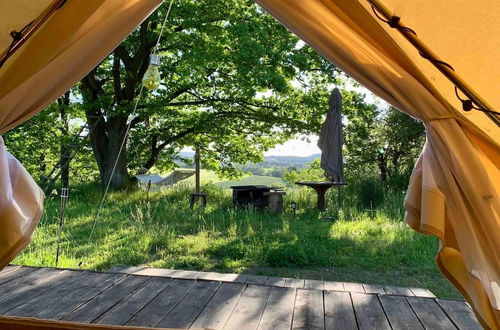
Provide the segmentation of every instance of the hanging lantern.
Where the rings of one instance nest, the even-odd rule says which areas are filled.
[[[152,54],[149,66],[143,78],[143,83],[144,87],[150,90],[154,90],[158,88],[160,84],[161,80],[159,72],[159,68],[160,60],[159,55],[155,54]]]

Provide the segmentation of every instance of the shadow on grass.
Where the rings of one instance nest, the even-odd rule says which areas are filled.
[[[399,210],[395,206],[398,200],[402,203],[402,195],[388,200],[394,204],[367,211],[348,205],[350,196],[346,196],[345,207],[338,211],[331,195],[327,214],[335,214],[339,220],[333,222],[321,221],[322,214],[313,209],[315,197],[312,192],[305,190],[290,191],[286,198],[284,215],[271,215],[261,209],[234,210],[229,193],[210,187],[205,187],[209,194],[209,204],[206,210],[189,210],[189,189],[175,190],[150,194],[150,202],[145,202],[145,193],[139,191],[110,194],[90,240],[100,193],[85,188],[71,197],[68,207],[61,248],[62,254],[61,267],[106,270],[118,265],[157,267],[240,273],[255,273],[272,276],[295,277],[404,286],[425,287],[442,296],[456,296],[455,292],[439,272],[433,262],[438,246],[436,239],[413,232],[401,220]],[[47,214],[31,246],[16,259],[16,263],[41,266],[53,266],[57,240],[57,200],[47,205]],[[297,201],[299,208],[295,220],[288,207],[290,201]]]

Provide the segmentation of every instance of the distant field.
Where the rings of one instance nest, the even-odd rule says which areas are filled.
[[[266,176],[259,176],[256,175],[252,176],[245,177],[239,180],[233,181],[224,181],[215,184],[219,187],[226,189],[236,185],[240,186],[245,185],[265,185],[275,187],[283,187],[285,184],[282,179],[274,177]]]
[[[214,184],[219,187],[223,189],[228,189],[232,186],[239,185],[265,185],[275,187],[282,187],[286,185],[283,180],[279,178],[268,176],[248,175],[241,178],[237,180],[229,181],[223,178],[219,178],[215,172],[208,170],[203,170],[202,168],[200,175],[202,185],[203,184]],[[195,179],[194,175],[191,177],[182,181],[182,185],[194,185]],[[164,177],[170,174],[170,172],[164,173],[161,175]]]

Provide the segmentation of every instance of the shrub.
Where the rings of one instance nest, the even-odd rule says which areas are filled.
[[[358,187],[358,199],[362,207],[366,209],[373,209],[381,205],[384,200],[384,191],[382,185],[378,179],[374,178],[364,178],[359,181]]]

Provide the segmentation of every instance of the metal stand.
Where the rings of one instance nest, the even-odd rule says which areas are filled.
[[[65,211],[68,199],[69,193],[69,188],[63,187],[62,189],[61,187],[60,204],[60,213],[58,231],[58,239],[57,243],[56,258],[55,265],[57,268],[60,252],[60,247],[62,231],[63,226],[64,222]]]

